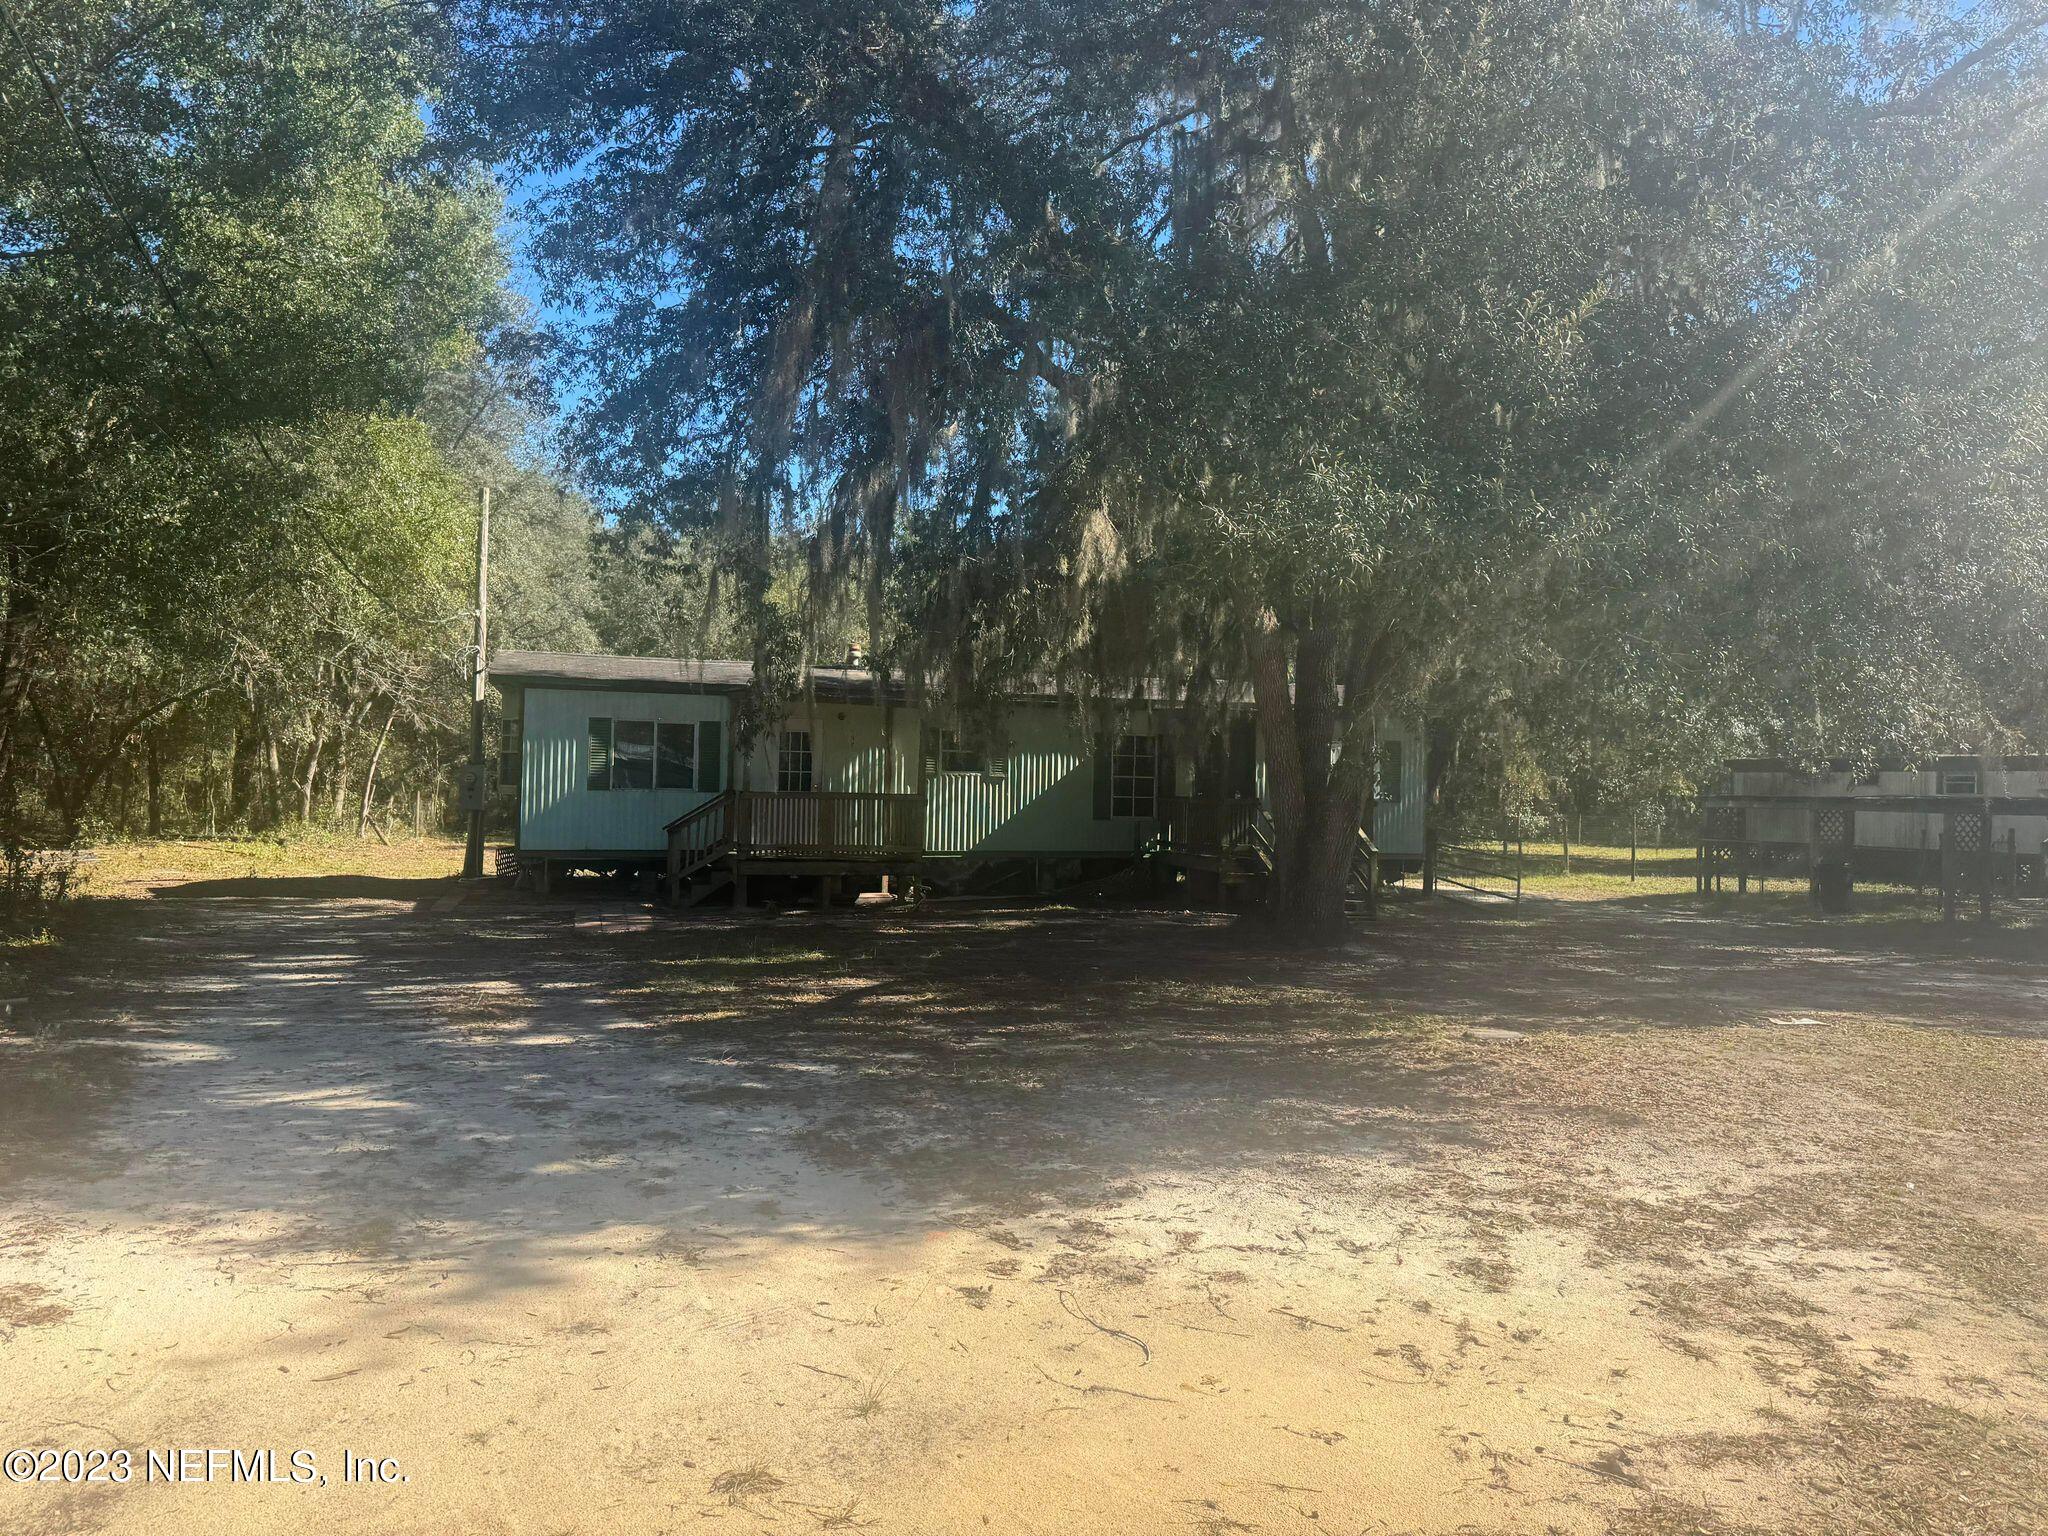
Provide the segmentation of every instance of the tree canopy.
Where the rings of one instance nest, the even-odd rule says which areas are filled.
[[[466,661],[465,560],[478,483],[500,493],[499,636],[539,646],[754,653],[759,688],[742,730],[774,717],[803,663],[857,640],[952,708],[977,711],[1025,673],[1063,676],[1083,717],[1106,725],[1139,678],[1161,679],[1197,722],[1248,691],[1265,735],[1282,906],[1306,929],[1331,922],[1370,785],[1377,718],[1429,711],[1444,758],[1516,783],[1611,780],[1663,795],[1702,757],[1737,746],[1809,756],[2010,744],[2042,731],[2046,520],[2048,35],[2037,3],[1756,6],[1731,0],[1224,0],[853,0],[595,0],[453,0],[437,10],[348,0],[167,0],[146,14],[108,3],[15,6],[0,37],[0,511],[0,812],[76,825],[109,772],[189,748],[228,820],[260,823],[342,800],[394,735],[422,769],[448,751],[449,682]],[[577,403],[553,456],[485,167],[514,182],[545,296],[555,397]]]
[[[435,158],[420,107],[439,45],[417,12],[348,0],[174,0],[146,9],[91,1],[10,6],[0,38],[0,518],[6,561],[0,580],[0,823],[73,833],[105,778],[147,747],[153,822],[164,758],[207,745],[233,783],[206,819],[263,824],[307,802],[336,718],[424,719],[466,636],[462,591],[475,489],[459,480],[429,413],[435,381],[481,367],[482,346],[505,316],[494,185]]]
[[[454,129],[544,183],[536,258],[572,326],[584,448],[597,476],[639,507],[720,540],[763,659],[791,654],[792,613],[770,600],[766,553],[792,532],[811,549],[811,602],[858,590],[880,655],[971,690],[1050,664],[1103,690],[1152,672],[1197,698],[1249,681],[1266,731],[1284,900],[1327,922],[1368,782],[1374,709],[1416,702],[1454,673],[1516,689],[1532,636],[1607,698],[1706,700],[1725,730],[1804,750],[2018,727],[2007,668],[2041,655],[2043,17],[2028,4],[1896,7],[1372,0],[1132,5],[1030,0],[745,5],[614,0],[568,12],[522,0],[468,0],[456,9],[467,69]]]

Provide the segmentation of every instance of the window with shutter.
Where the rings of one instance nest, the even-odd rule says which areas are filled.
[[[701,792],[715,794],[721,792],[724,776],[724,759],[722,751],[722,727],[719,721],[701,721],[696,727],[696,788]]]
[[[1116,741],[1111,758],[1110,810],[1113,817],[1154,817],[1157,812],[1159,754],[1159,738],[1155,736],[1125,736]]]
[[[607,790],[611,787],[613,743],[613,721],[608,717],[590,717],[588,723],[587,788],[592,791]]]

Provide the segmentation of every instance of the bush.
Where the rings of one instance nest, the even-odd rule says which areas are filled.
[[[78,869],[78,859],[71,850],[34,848],[9,841],[0,844],[0,936],[15,937],[36,931],[70,897]]]

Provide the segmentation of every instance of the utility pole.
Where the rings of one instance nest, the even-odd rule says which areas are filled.
[[[468,809],[468,826],[463,878],[472,879],[483,877],[485,774],[484,742],[487,641],[486,619],[491,490],[487,484],[482,488],[476,552],[476,597],[471,685],[472,690],[470,760],[465,796]]]

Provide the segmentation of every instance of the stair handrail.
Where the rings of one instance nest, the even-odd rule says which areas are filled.
[[[731,813],[735,791],[728,789],[669,821],[665,829],[669,847],[672,851],[671,872],[673,878],[687,879],[715,859],[731,845],[734,829]],[[725,814],[716,836],[712,837],[700,848],[686,848],[685,839],[688,832],[718,812]]]
[[[701,818],[731,799],[734,791],[727,789],[685,811],[665,824],[665,832],[672,834],[682,829],[685,825]]]
[[[1376,915],[1378,903],[1380,850],[1368,830],[1359,826],[1353,850],[1350,878],[1362,886],[1368,913]]]

